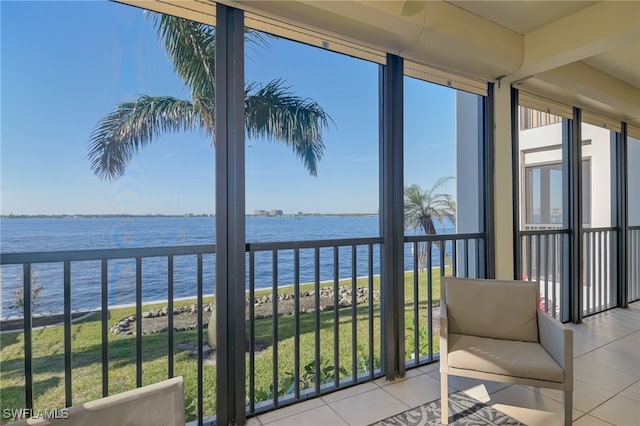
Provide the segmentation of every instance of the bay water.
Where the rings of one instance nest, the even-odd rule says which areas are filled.
[[[215,244],[215,217],[122,216],[116,217],[4,218],[0,222],[0,249],[1,253],[56,251],[181,246]],[[246,239],[248,243],[259,242],[295,241],[375,237],[379,236],[379,219],[377,215],[367,216],[288,216],[274,217],[246,216]],[[76,311],[97,308],[101,303],[101,266],[99,261],[71,263],[72,310]],[[33,264],[32,271],[34,285],[42,288],[35,302],[35,313],[58,313],[63,311],[63,264]],[[294,250],[278,251],[277,276],[273,272],[273,256],[270,251],[255,253],[255,287],[259,289],[274,286],[292,285],[294,281]],[[109,260],[108,277],[108,302],[112,306],[134,303],[136,271],[135,259]],[[167,258],[142,259],[143,302],[167,299]],[[194,297],[197,290],[197,258],[193,255],[174,257],[174,298]],[[15,307],[16,291],[22,287],[23,269],[21,265],[3,265],[0,272],[2,303],[1,318],[21,314]],[[315,276],[314,249],[300,250],[300,283],[312,282]],[[320,252],[319,272],[321,281],[333,280],[335,272],[333,248],[322,248]],[[203,257],[203,287],[205,295],[214,293],[215,279],[215,255],[211,254]],[[352,247],[342,247],[338,252],[338,274],[340,278],[352,277]],[[356,276],[368,275],[369,248],[361,245],[356,251]],[[373,274],[380,274],[379,245],[373,245]],[[411,253],[405,253],[405,266],[412,263]],[[434,265],[437,265],[438,254],[434,252]],[[247,287],[249,266],[247,257]]]

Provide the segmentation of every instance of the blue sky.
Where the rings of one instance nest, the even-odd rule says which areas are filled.
[[[189,94],[176,74],[157,37],[152,23],[139,9],[111,2],[25,2],[1,0],[0,5],[1,27],[1,137],[0,141],[1,181],[1,214],[37,214],[154,213],[169,214],[214,213],[215,152],[209,136],[200,132],[166,135],[150,144],[131,162],[124,177],[114,181],[102,181],[91,172],[86,155],[88,139],[98,121],[118,103],[136,99],[139,94],[168,95],[188,99]],[[246,154],[247,191],[246,210],[281,209],[286,213],[305,212],[332,213],[377,212],[378,204],[378,65],[282,39],[273,39],[266,48],[251,48],[246,65],[246,81],[265,83],[276,78],[283,78],[297,95],[316,100],[335,121],[325,135],[326,155],[319,164],[318,177],[311,177],[286,146],[262,140],[248,140]],[[431,185],[441,176],[455,175],[455,107],[453,90],[407,78],[405,82],[405,184]],[[447,192],[456,192],[452,183]]]

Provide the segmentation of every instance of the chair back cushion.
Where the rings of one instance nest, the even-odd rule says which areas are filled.
[[[446,302],[449,327],[449,333],[530,342],[538,342],[537,312],[538,304],[538,294],[537,283],[522,281],[506,281],[467,279],[444,277],[445,289],[444,297]]]

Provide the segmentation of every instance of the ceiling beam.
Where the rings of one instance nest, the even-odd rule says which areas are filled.
[[[112,0],[118,3],[120,3],[149,10],[156,12],[167,14],[214,26],[216,21],[215,17],[216,9],[215,4],[207,0],[182,0],[178,1],[172,0]]]
[[[548,24],[525,35],[524,40],[524,56],[522,64],[519,70],[508,77],[513,81],[532,76],[594,56],[640,38],[640,2],[614,2],[604,1],[574,13],[568,16]]]
[[[525,89],[547,87],[549,91],[553,91],[552,95],[560,101],[606,115],[614,112],[622,118],[630,120],[640,120],[640,89],[615,78],[582,62],[576,62],[540,74],[529,80],[523,81],[519,86]],[[570,99],[559,99],[558,94],[572,94]]]

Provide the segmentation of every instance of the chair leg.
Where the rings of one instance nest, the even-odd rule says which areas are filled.
[[[573,404],[572,391],[564,391],[564,426],[572,426],[572,412]]]
[[[441,423],[446,425],[449,423],[448,402],[448,375],[445,373],[441,373],[441,378],[440,382],[441,386]]]

